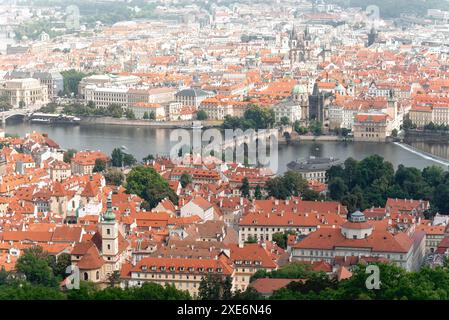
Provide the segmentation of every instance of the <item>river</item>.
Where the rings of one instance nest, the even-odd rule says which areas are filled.
[[[149,154],[169,155],[171,146],[175,143],[170,143],[170,129],[161,129],[157,128],[108,125],[82,125],[78,126],[35,124],[7,121],[5,133],[23,136],[27,133],[34,131],[47,134],[64,148],[73,148],[77,150],[101,150],[109,154],[114,148],[123,146],[139,160]],[[302,142],[297,145],[279,145],[279,173],[286,171],[286,164],[291,161],[309,156],[334,157],[343,160],[350,157],[360,160],[369,155],[377,154],[389,161],[396,167],[400,164],[421,169],[430,165],[437,165],[447,169],[446,165],[440,161],[434,161],[428,157],[423,157],[418,153],[407,150],[398,145],[390,143],[344,142]],[[414,146],[426,151],[438,150],[438,155],[448,159],[449,147],[431,147],[421,146]]]

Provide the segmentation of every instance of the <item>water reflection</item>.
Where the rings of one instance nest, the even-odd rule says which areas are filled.
[[[22,136],[32,131],[43,132],[47,133],[64,148],[74,148],[78,150],[86,149],[101,150],[110,153],[114,148],[124,146],[139,160],[150,154],[168,155],[171,147],[177,142],[170,143],[170,129],[157,129],[146,127],[138,127],[109,125],[53,126],[41,124],[17,123],[8,123],[5,132]],[[359,160],[376,153],[391,162],[396,168],[400,163],[409,166],[413,166],[421,169],[430,165],[442,165],[421,157],[390,143],[344,142],[302,142],[296,145],[279,145],[279,172],[283,172],[287,169],[285,165],[291,161],[310,156],[321,157],[332,157],[344,160],[349,157]],[[449,145],[417,143],[413,146],[442,157],[449,158]]]

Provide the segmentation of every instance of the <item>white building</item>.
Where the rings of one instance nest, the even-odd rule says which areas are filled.
[[[214,217],[214,210],[213,205],[202,197],[199,196],[194,198],[186,204],[182,206],[180,211],[181,217],[190,217],[196,215],[200,217],[203,221],[212,220]]]
[[[6,94],[9,99],[10,104],[15,108],[22,106],[39,106],[48,103],[48,90],[47,86],[41,84],[39,80],[31,78],[27,78],[23,79],[14,79],[5,81],[2,87],[0,87],[0,95]]]
[[[272,108],[275,114],[275,120],[276,122],[280,122],[282,118],[286,117],[289,121],[289,123],[293,123],[297,120],[301,120],[301,108],[300,104],[296,101],[291,100],[287,100],[273,106]]]
[[[414,271],[419,269],[424,257],[426,245],[426,235],[422,232],[409,233],[401,232],[394,234],[390,233],[386,228],[374,228],[371,222],[367,222],[363,213],[358,211],[350,215],[349,220],[340,227],[318,229],[314,232],[310,233],[307,237],[292,246],[292,259],[298,261],[325,261],[331,264],[335,257],[354,256],[377,257],[383,257],[403,268],[409,271]]]

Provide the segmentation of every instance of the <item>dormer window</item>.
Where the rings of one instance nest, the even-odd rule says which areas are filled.
[[[165,266],[161,266],[160,269],[161,271],[165,271],[166,269],[166,267]]]
[[[209,272],[213,272],[213,268],[208,268],[207,271]]]
[[[224,270],[221,268],[217,268],[217,272],[220,273]]]
[[[199,268],[198,269],[199,272],[203,272],[204,270],[205,269],[201,267]]]
[[[151,270],[153,271],[156,271],[157,269],[157,267],[155,266],[151,266]]]
[[[146,271],[147,270],[147,266],[145,265],[144,264],[141,268],[142,271]]]
[[[179,271],[184,271],[184,267],[179,267]]]
[[[194,270],[194,268],[193,267],[189,267],[188,270],[189,272],[193,272]]]
[[[175,271],[175,267],[171,266],[170,268],[169,266],[169,269],[171,272]]]

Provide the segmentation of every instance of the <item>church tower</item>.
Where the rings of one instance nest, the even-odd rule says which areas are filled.
[[[295,27],[291,30],[289,41],[289,55],[291,67],[292,66],[297,63],[308,61],[311,59],[312,54],[312,39],[308,25],[302,33],[298,34]]]
[[[106,261],[115,262],[119,251],[118,236],[119,238],[119,227],[114,214],[112,210],[112,193],[109,193],[107,200],[107,208],[105,214],[102,216],[102,220],[100,224],[102,241],[102,246],[101,250],[103,256]]]
[[[372,27],[369,34],[368,33],[368,38],[367,47],[369,47],[374,44],[377,40],[378,35],[377,32],[374,27]]]

